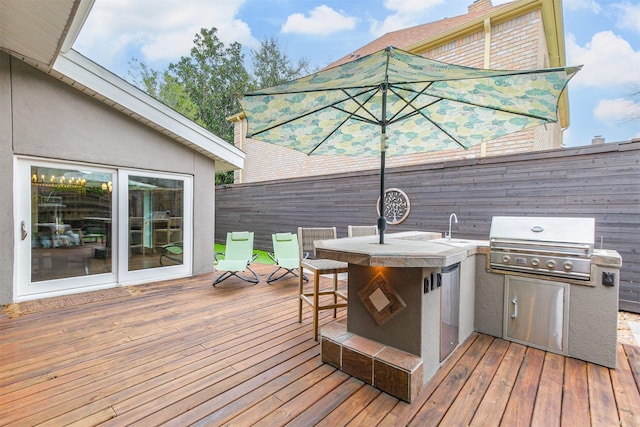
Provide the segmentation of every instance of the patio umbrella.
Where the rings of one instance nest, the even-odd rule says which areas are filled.
[[[385,156],[451,149],[455,147],[467,149],[476,144],[531,127],[557,121],[557,108],[559,96],[570,79],[581,67],[570,67],[536,70],[491,70],[466,67],[435,61],[391,47],[326,70],[282,84],[245,94],[240,101],[248,123],[247,137],[290,148],[309,154],[371,155],[380,157],[380,216],[378,220],[380,244],[384,243]]]

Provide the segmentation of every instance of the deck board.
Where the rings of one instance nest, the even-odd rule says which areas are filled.
[[[489,386],[508,348],[509,343],[501,339],[495,339],[491,344],[491,346],[484,355],[477,369],[474,370],[465,385],[456,399],[449,407],[445,416],[442,420],[442,425],[460,426],[465,425],[469,425],[480,402],[486,393]]]
[[[519,371],[527,348],[519,344],[510,343],[509,347],[484,397],[480,403],[471,422],[471,426],[486,426],[499,425],[512,392]]]
[[[640,425],[640,393],[633,393],[634,387],[638,388],[632,372],[629,361],[627,358],[627,352],[633,347],[618,344],[617,361],[617,368],[611,371],[611,379],[621,425]]]
[[[535,403],[544,360],[544,352],[533,348],[528,348],[515,383],[508,401],[501,423],[507,426],[530,426],[533,409]]]
[[[613,370],[474,332],[445,362],[410,405],[321,362],[319,344],[313,340],[311,312],[305,307],[302,324],[297,321],[297,280],[292,277],[267,285],[265,279],[273,267],[257,265],[262,281],[254,287],[232,278],[213,288],[213,274],[137,286],[140,294],[15,317],[0,316],[0,425],[31,425],[139,425],[208,426],[217,425],[366,426],[439,425],[640,425],[640,347],[618,344],[618,368]],[[334,320],[330,311],[320,314],[320,326]],[[346,309],[338,311],[338,319],[346,319]]]
[[[532,425],[551,427],[560,426],[563,385],[564,367],[564,357],[553,353],[546,353],[539,384],[531,422]]]
[[[561,422],[563,425],[572,423],[574,425],[590,425],[589,405],[596,405],[600,403],[589,399],[588,390],[587,377],[586,373],[587,369],[587,364],[583,361],[567,358],[565,361],[565,374],[564,378],[565,388],[563,395],[562,412]]]

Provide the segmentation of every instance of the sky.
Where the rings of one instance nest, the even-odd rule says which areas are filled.
[[[203,28],[216,27],[218,38],[226,45],[237,41],[244,47],[248,68],[251,49],[257,49],[264,39],[275,38],[283,52],[295,62],[304,57],[314,69],[324,67],[388,32],[464,14],[472,0],[136,0],[96,0],[94,5],[73,48],[100,65],[123,78],[130,80],[129,71],[133,58],[157,70],[164,70],[169,64],[189,55],[195,35]],[[606,142],[618,142],[640,137],[640,1],[618,0],[563,0],[563,11],[567,66],[583,65],[582,70],[569,82],[570,126],[564,133],[564,146],[571,147],[591,144],[592,137],[603,136]],[[493,5],[504,4],[507,0],[492,0]]]

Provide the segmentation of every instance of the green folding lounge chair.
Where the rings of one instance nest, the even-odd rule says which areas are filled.
[[[282,278],[288,274],[298,277],[298,273],[294,270],[299,270],[300,264],[300,256],[297,235],[289,232],[284,233],[278,233],[272,234],[273,249],[273,253],[268,253],[269,257],[276,263],[277,269],[273,271],[267,279],[267,284]],[[309,281],[306,277],[303,277],[305,281]]]
[[[255,284],[259,282],[259,276],[250,268],[250,264],[259,256],[253,253],[254,232],[244,232],[231,232],[227,233],[225,253],[216,253],[214,256],[217,262],[216,270],[224,272],[213,282],[213,286],[232,276],[235,276],[247,282]],[[245,272],[248,270],[252,275],[252,277],[242,276],[238,273]],[[223,259],[218,258],[223,255]]]

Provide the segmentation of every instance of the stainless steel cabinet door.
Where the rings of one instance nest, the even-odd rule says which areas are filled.
[[[457,346],[459,342],[460,292],[460,263],[443,268],[440,274],[441,276],[441,300],[440,311],[441,322],[440,329],[440,361],[443,361]]]
[[[542,349],[566,355],[567,349],[569,284],[534,279],[506,276],[505,283],[505,303],[504,338]]]

